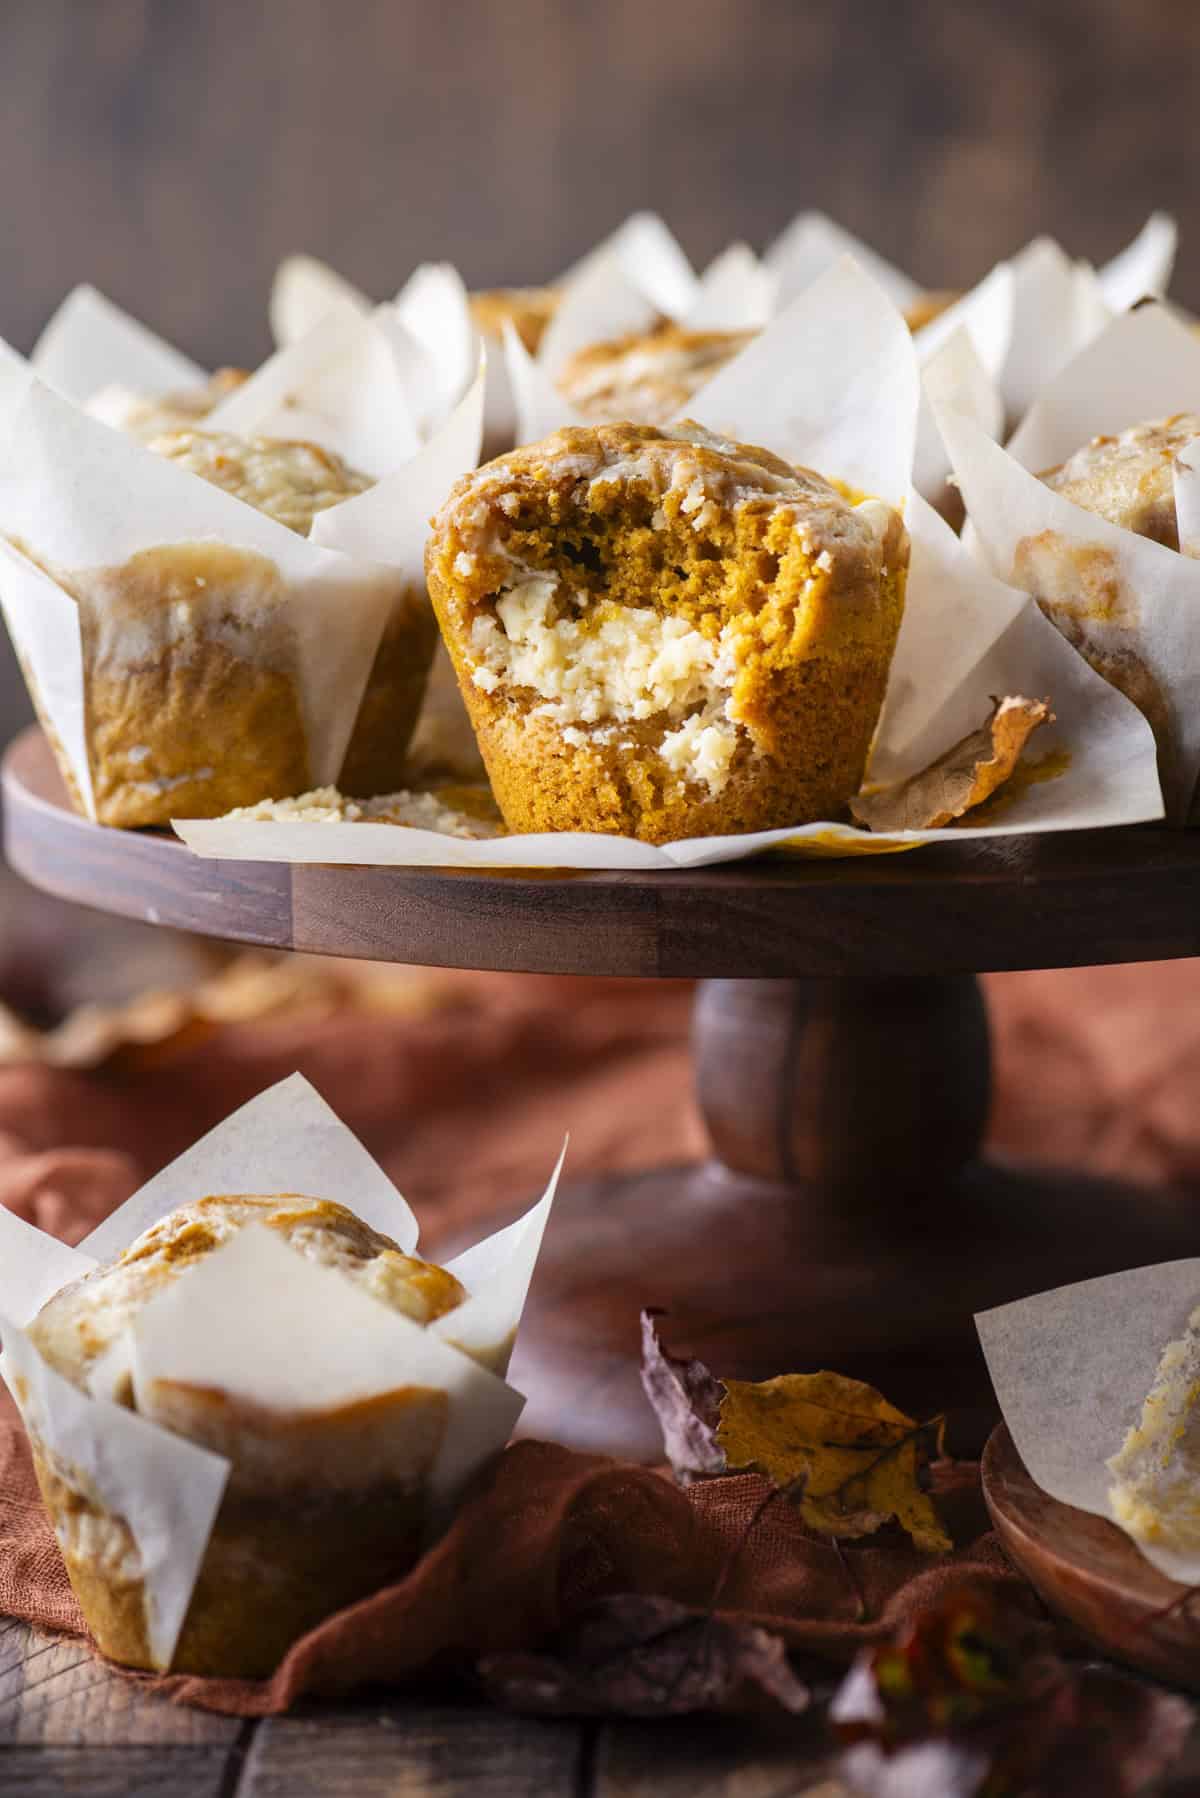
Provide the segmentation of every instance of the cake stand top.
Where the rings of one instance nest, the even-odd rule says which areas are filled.
[[[10,745],[3,762],[5,848],[10,865],[34,885],[75,902],[146,921],[262,946],[416,964],[536,972],[691,977],[902,976],[1166,959],[1200,954],[1200,833],[1145,826],[920,848],[905,854],[814,861],[777,857],[706,870],[591,873],[408,869],[201,860],[169,834],[126,832],[95,825],[72,811],[44,735],[30,727]]]

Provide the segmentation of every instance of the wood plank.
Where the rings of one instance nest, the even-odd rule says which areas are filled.
[[[324,1798],[335,1791],[340,1798],[448,1798],[469,1792],[472,1798],[547,1798],[581,1792],[581,1774],[586,1762],[586,1731],[576,1724],[519,1719],[488,1710],[447,1705],[398,1704],[341,1713],[324,1709],[294,1717],[264,1720],[253,1737],[236,1798]]]
[[[242,1721],[170,1703],[109,1669],[79,1639],[48,1637],[15,1620],[0,1625],[0,1745],[112,1748],[158,1745],[200,1747],[225,1752],[237,1741]],[[0,1756],[8,1766],[11,1754]]]
[[[820,1719],[809,1717],[795,1720],[767,1718],[750,1721],[696,1718],[611,1724],[603,1729],[595,1749],[593,1798],[802,1798],[842,1798],[844,1789],[833,1778],[829,1740]]]
[[[7,1798],[121,1798],[221,1798],[228,1789],[225,1752],[201,1748],[99,1747],[56,1747],[52,1748],[13,1748],[0,1753],[0,1794]]]

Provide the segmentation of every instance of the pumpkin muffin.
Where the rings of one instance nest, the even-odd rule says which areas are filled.
[[[1174,469],[1179,452],[1200,437],[1200,415],[1181,412],[1159,421],[1140,423],[1115,436],[1098,435],[1060,465],[1039,477],[1052,489],[1075,504],[1141,536],[1179,550],[1179,538],[1174,495]]]
[[[668,429],[622,424],[568,429],[500,458],[460,480],[435,519],[427,553],[428,585],[505,822],[512,832],[576,830],[627,834],[654,842],[791,825],[837,816],[859,788],[903,612],[908,545],[902,521],[882,500],[853,501],[821,476],[686,423]]]
[[[1169,694],[1145,658],[1136,593],[1130,592],[1110,548],[1046,530],[1019,541],[1013,555],[1014,577],[1091,666],[1142,711],[1155,735],[1160,777],[1166,793],[1174,792],[1177,784],[1177,736]],[[1174,492],[1174,473],[1178,453],[1200,435],[1200,414],[1178,413],[1161,420],[1142,422],[1119,434],[1096,436],[1061,464],[1039,475],[1046,485],[1072,503],[1128,531],[1177,551],[1180,546]]]
[[[690,331],[667,321],[649,333],[635,333],[584,347],[568,360],[558,378],[559,390],[578,412],[600,421],[626,421],[663,425],[677,417],[703,385],[724,367],[756,334],[750,331]]]
[[[905,322],[914,334],[938,317],[962,296],[955,290],[931,290],[922,294],[904,309]]]
[[[525,348],[531,355],[536,353],[543,335],[559,304],[560,292],[552,287],[504,288],[475,291],[470,296],[470,306],[473,319],[479,331],[498,345],[502,338],[504,323],[511,323]]]
[[[170,431],[183,430],[200,423],[248,378],[248,371],[235,368],[218,369],[205,383],[155,396],[144,395],[118,384],[104,386],[89,399],[85,408],[90,415],[144,441]]]
[[[308,535],[317,513],[365,491],[374,483],[332,452],[309,442],[184,430],[160,435],[149,442],[150,449],[260,510],[303,537]],[[422,703],[438,632],[425,595],[407,587],[393,606],[366,686],[339,779],[341,791],[357,797],[392,791],[403,785],[405,758]],[[276,787],[255,797],[280,797],[306,790],[311,780],[298,786]],[[171,815],[182,816],[177,800]]]
[[[96,1392],[231,1460],[232,1467],[172,1663],[174,1671],[242,1677],[267,1676],[291,1643],[329,1614],[404,1573],[418,1552],[426,1520],[427,1478],[442,1442],[446,1394],[412,1386],[333,1408],[282,1416],[225,1392],[159,1380],[135,1397],[131,1376],[111,1359],[144,1305],[249,1223],[274,1231],[300,1254],[349,1278],[382,1304],[426,1326],[467,1296],[453,1274],[404,1252],[339,1204],[293,1194],[212,1196],[184,1205],[143,1233],[117,1257],[54,1294],[30,1327],[32,1343],[50,1366],[81,1390]],[[32,1432],[37,1476],[77,1597],[101,1651],[130,1666],[152,1668],[139,1550],[125,1519],[106,1508],[85,1478]]]

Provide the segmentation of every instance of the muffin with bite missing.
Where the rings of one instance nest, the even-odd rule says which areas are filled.
[[[460,1304],[467,1295],[452,1273],[404,1252],[339,1204],[293,1194],[212,1196],[184,1205],[143,1233],[119,1255],[53,1295],[30,1326],[31,1341],[49,1366],[80,1389],[104,1396],[231,1460],[232,1467],[173,1660],[173,1671],[243,1677],[268,1675],[291,1643],[334,1611],[400,1576],[415,1560],[428,1519],[428,1479],[445,1430],[447,1395],[413,1385],[328,1409],[286,1416],[257,1407],[228,1392],[159,1381],[137,1391],[118,1351],[143,1307],[248,1224],[269,1229],[298,1253],[352,1281],[381,1304],[424,1327]],[[137,1545],[125,1519],[109,1510],[84,1475],[40,1441],[34,1426],[31,1436],[38,1479],[80,1605],[102,1652],[130,1666],[152,1668],[145,1592]]]
[[[623,424],[568,429],[500,458],[459,481],[435,520],[427,552],[428,585],[505,822],[511,831],[577,830],[626,834],[652,842],[786,826],[837,816],[860,785],[903,612],[909,543],[900,516],[883,501],[850,497],[821,476],[687,422],[667,429]]]

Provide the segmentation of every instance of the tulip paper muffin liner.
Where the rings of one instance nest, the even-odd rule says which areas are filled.
[[[983,368],[996,383],[1010,421],[1020,419],[1045,383],[1117,315],[1145,297],[1165,294],[1173,270],[1177,240],[1175,220],[1156,211],[1129,245],[1099,269],[1070,257],[1052,237],[1040,236],[994,267],[982,280],[914,334],[922,360],[960,324],[966,325]],[[763,260],[778,276],[780,302],[784,304],[842,254],[850,254],[877,280],[901,311],[912,307],[926,290],[820,213],[803,213],[767,251]]]
[[[386,310],[378,319],[332,318],[259,370],[237,395],[236,417],[206,419],[205,428],[294,432],[298,421],[322,446],[363,460],[380,478],[369,491],[319,514],[308,539],[91,418],[28,373],[19,380],[14,358],[4,364],[6,430],[0,440],[0,604],[35,699],[82,809],[93,818],[98,810],[89,751],[87,682],[78,577],[120,570],[141,552],[209,544],[262,558],[279,590],[268,626],[253,586],[233,595],[224,629],[240,662],[285,667],[294,681],[311,785],[336,783],[385,628],[398,609],[427,608],[418,536],[429,512],[450,483],[478,459],[483,377],[482,359],[466,392],[420,448],[406,394],[403,360],[411,337]],[[115,665],[153,653],[153,631],[171,628],[166,607],[148,620],[149,640],[107,626],[104,591],[92,598],[91,627]],[[277,797],[268,785],[257,797]]]
[[[1091,513],[1044,485],[1035,472],[1056,466],[1098,434],[1116,434],[1133,425],[1200,406],[1200,341],[1159,305],[1120,316],[1045,389],[1005,451],[985,437],[974,423],[948,408],[938,415],[970,517],[970,540],[998,577],[1027,587],[1085,657],[1139,700],[1154,724],[1167,814],[1174,823],[1187,822],[1200,768],[1200,562]],[[1174,475],[1182,542],[1188,543],[1200,501],[1200,477],[1183,461]]]
[[[505,330],[504,355],[515,412],[516,442],[532,442],[563,426],[593,423],[560,392],[556,382],[569,358],[580,349],[628,331],[649,331],[658,314],[624,264],[608,253],[591,261],[574,288],[567,292],[535,356],[531,356],[510,326]],[[940,365],[939,393],[950,387],[956,406],[977,418],[984,429],[999,435],[1005,412],[993,377],[1008,349],[1011,313],[1011,275],[1000,270],[913,339],[922,365],[935,361]],[[722,330],[758,329],[769,323],[770,301],[755,284],[765,273],[749,251],[741,254],[703,277],[695,311],[678,320],[688,328]],[[931,501],[941,500],[950,466],[927,395],[922,390],[912,484]],[[870,278],[875,258],[861,260],[853,258]],[[891,296],[899,284],[892,282],[882,288]],[[683,409],[688,416],[695,412],[695,399]],[[829,271],[829,264],[814,279],[820,281]],[[712,275],[712,289],[703,290]]]
[[[890,783],[911,776],[986,716],[992,694],[1017,692],[1051,700],[1060,722],[1038,734],[1041,775],[1007,798],[1000,820],[931,832],[866,832],[835,821],[742,836],[683,839],[660,847],[613,836],[562,834],[469,841],[383,824],[178,820],[175,829],[197,853],[243,859],[416,865],[646,869],[719,864],[780,846],[819,854],[880,852],[930,840],[951,841],[1132,822],[1162,815],[1152,736],[1140,712],[1089,668],[1038,615],[1027,598],[986,571],[935,513],[909,489],[920,389],[916,353],[904,321],[875,283],[848,261],[823,276],[694,399],[688,411],[713,432],[758,444],[903,508],[913,544],[908,596],[872,763],[872,777]]]
[[[412,1212],[388,1178],[308,1083],[296,1074],[249,1102],[148,1183],[74,1251],[0,1208],[0,1368],[31,1434],[59,1472],[124,1520],[135,1543],[154,1663],[169,1668],[231,1467],[227,1460],[110,1401],[116,1377],[132,1375],[134,1394],[164,1380],[214,1388],[273,1412],[305,1413],[416,1385],[447,1394],[446,1428],[427,1477],[430,1523],[440,1524],[468,1478],[506,1443],[525,1400],[503,1378],[562,1165],[561,1156],[544,1195],[524,1216],[445,1265],[468,1290],[464,1304],[424,1328],[369,1296],[336,1270],[313,1263],[262,1228],[250,1225],[168,1286],[144,1307],[125,1337],[93,1371],[92,1391],[82,1392],[44,1363],[26,1331],[39,1309],[61,1286],[93,1269],[179,1205],[214,1192],[292,1192],[340,1202],[412,1254],[419,1234]]]
[[[52,577],[54,568],[69,577],[122,568],[141,552],[180,545],[222,545],[262,559],[281,588],[279,659],[291,669],[313,778],[336,779],[383,628],[400,583],[396,572],[320,547],[82,413],[35,379],[11,416],[0,449],[1,606],[38,706],[89,816],[97,815],[85,718],[84,632],[80,602]],[[260,620],[250,593],[243,613],[230,621],[241,659],[254,666]],[[145,656],[154,649],[133,639],[113,646],[114,658]],[[96,599],[95,629],[104,629],[103,599]]]
[[[157,400],[169,394],[204,386],[210,373],[86,283],[71,291],[41,333],[30,359],[34,370],[46,384],[81,407],[100,404],[107,391]]]
[[[535,441],[549,430],[578,419],[553,387],[568,357],[591,342],[649,328],[663,314],[692,329],[754,329],[766,323],[848,253],[903,312],[917,304],[925,289],[820,212],[801,212],[760,258],[738,245],[688,284],[686,258],[659,220],[640,214],[579,264],[534,360],[540,380],[534,392],[518,346],[508,352],[508,379],[515,402],[517,441]],[[961,328],[967,339],[957,349],[958,404],[992,436],[1002,437],[1006,420],[1019,419],[1044,383],[1119,312],[1144,296],[1164,293],[1172,270],[1177,235],[1173,220],[1156,212],[1131,244],[1100,271],[1070,259],[1051,238],[1039,238],[1005,261],[913,334],[922,369]],[[935,504],[942,501],[950,465],[928,396],[923,393],[913,485]]]
[[[1054,1499],[1122,1525],[1110,1497],[1115,1478],[1107,1463],[1121,1450],[1127,1431],[1138,1423],[1167,1344],[1183,1339],[1200,1296],[1200,1259],[1192,1258],[1130,1270],[1056,1289],[981,1313],[975,1320],[999,1405],[1016,1447],[1032,1479]],[[1140,1552],[1165,1575],[1186,1585],[1200,1584],[1200,1552],[1138,1540]]]

